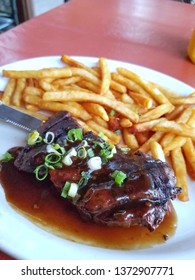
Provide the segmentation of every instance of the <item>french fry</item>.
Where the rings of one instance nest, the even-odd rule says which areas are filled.
[[[103,119],[99,116],[97,115],[93,115],[92,117],[93,121],[94,121],[101,126],[106,128],[109,129],[109,127],[108,122]]]
[[[53,85],[55,89],[63,89],[63,86],[72,85],[70,84],[75,84],[82,80],[82,78],[78,76],[72,76],[74,77],[66,78],[56,79],[52,82],[52,86]]]
[[[83,106],[87,111],[93,115],[93,114],[96,115],[97,115],[103,119],[103,120],[108,121],[109,119],[109,117],[104,107],[101,105],[93,103],[85,102],[87,103],[83,103]]]
[[[135,92],[136,92],[142,95],[142,96],[150,98],[150,95],[138,84],[132,80],[127,78],[122,75],[121,75],[118,73],[111,73],[112,80],[124,86],[129,90]]]
[[[160,144],[156,141],[152,140],[150,143],[150,148],[152,155],[155,159],[158,159],[164,162],[166,161],[165,158],[165,156],[162,148]]]
[[[74,106],[68,105],[70,104],[65,104],[58,102],[42,102],[42,100],[40,97],[32,95],[26,95],[24,98],[25,102],[36,106],[44,110],[48,110],[52,112],[65,111],[69,111],[74,117],[79,118],[80,118],[85,121],[89,119],[84,113],[83,115],[83,111],[79,110]]]
[[[178,196],[178,198],[182,201],[188,201],[189,199],[188,187],[187,176],[186,164],[185,163],[184,156],[183,156],[181,148],[177,148],[179,149],[172,150],[171,153],[171,157],[172,163],[176,178],[178,188],[179,187],[181,187],[182,191]]]
[[[39,88],[30,86],[26,86],[28,87],[25,87],[23,94],[24,95],[33,95],[40,96],[40,98],[43,94],[43,90]]]
[[[124,128],[128,128],[132,126],[132,123],[129,119],[125,118],[121,118],[119,124],[120,122],[120,126]]]
[[[47,91],[51,91],[55,90],[55,88],[52,84],[53,79],[49,78],[42,78],[38,80],[39,85],[42,90]]]
[[[60,92],[45,92],[43,96],[43,100],[46,101],[61,101],[61,102],[73,100],[72,101],[88,102],[92,102],[100,104],[111,108],[112,109],[116,110],[120,114],[128,118],[133,122],[138,122],[139,118],[138,114],[133,111],[128,107],[123,104],[122,102],[114,100],[92,93],[89,94],[85,92],[75,90],[75,91],[68,92],[64,91]]]
[[[62,55],[61,57],[61,61],[66,64],[72,67],[75,67],[85,69],[85,70],[93,75],[97,76],[98,78],[99,76],[99,74],[93,69],[80,62],[79,62],[76,60],[67,55]]]
[[[160,104],[168,103],[169,104],[171,103],[167,97],[156,87],[154,86],[148,81],[140,77],[140,76],[133,72],[129,70],[122,68],[117,68],[118,73],[134,81],[145,89],[152,97],[155,100]]]
[[[167,144],[164,148],[164,152],[166,156],[171,150],[177,149],[183,146],[186,142],[187,138],[182,136],[178,136],[174,137],[172,141]]]
[[[193,128],[188,125],[183,123],[178,123],[173,121],[163,120],[165,121],[160,121],[157,125],[152,128],[152,130],[157,131],[166,132],[170,132],[170,131],[175,134],[178,135],[186,137],[191,137],[194,141],[195,139],[195,128]]]
[[[190,168],[186,168],[188,169],[189,176],[190,175],[195,181],[195,148],[191,139],[187,137],[186,142],[183,146],[182,149],[187,162],[187,167],[188,167],[188,164]]]
[[[190,105],[195,104],[195,96],[188,96],[186,97],[181,97],[173,98],[169,98],[169,99],[173,105],[187,105],[185,104]]]
[[[127,129],[123,129],[123,134],[124,142],[129,148],[133,150],[137,150],[139,147],[138,141],[137,140],[134,134],[130,133],[131,132]]]
[[[158,131],[152,135],[143,145],[142,144],[140,148],[139,146],[139,150],[146,153],[150,150],[150,142],[154,140],[159,142],[161,139],[164,133],[159,131]]]
[[[71,67],[70,69],[71,71],[73,76],[77,76],[81,77],[86,80],[96,85],[100,86],[101,84],[101,80],[96,76],[90,72],[89,72],[86,70],[81,68]]]
[[[157,119],[161,117],[167,113],[173,110],[174,108],[172,104],[171,104],[165,103],[167,104],[162,104],[158,106],[153,109],[150,110],[144,114],[140,117],[140,122],[144,122]]]
[[[142,94],[131,91],[128,91],[128,93],[132,98],[132,100],[133,98],[135,102],[148,109],[151,109],[153,105],[153,100],[150,98],[146,96],[143,96]]]
[[[12,79],[14,78],[10,79],[9,80],[7,84],[4,92],[2,98],[2,102],[8,105],[10,104],[12,96],[14,92],[16,85],[16,79]]]
[[[101,71],[101,78],[102,76],[101,83],[100,94],[103,95],[107,95],[108,92],[110,88],[111,78],[111,76],[109,68],[107,61],[104,57],[102,57],[99,59],[99,63]]]
[[[16,87],[13,94],[12,101],[13,105],[18,106],[22,105],[21,104],[22,99],[22,95],[26,85],[26,79],[21,78],[17,80]]]
[[[156,119],[144,122],[140,122],[136,124],[135,123],[132,127],[133,132],[142,132],[150,130],[161,121],[166,120],[166,118],[158,118],[160,119]]]
[[[160,142],[161,146],[164,148],[168,145],[169,145],[170,142],[173,141],[174,137],[175,139],[175,134],[170,132],[169,132],[165,134],[162,138]]]
[[[37,79],[46,78],[54,78],[71,77],[72,75],[72,70],[69,68],[48,68],[50,69],[32,70],[17,70],[19,71],[11,70],[3,70],[3,76],[6,77],[18,79],[19,78],[33,78]]]
[[[132,98],[126,93],[124,93],[120,95],[119,98],[123,103],[132,104],[134,104],[134,102]]]
[[[120,142],[121,138],[121,136],[116,134],[108,129],[96,123],[92,120],[88,120],[90,121],[87,121],[87,125],[92,128],[96,131],[96,134],[99,134],[101,132],[107,136],[105,137],[107,137],[111,140],[113,144],[118,144]]]

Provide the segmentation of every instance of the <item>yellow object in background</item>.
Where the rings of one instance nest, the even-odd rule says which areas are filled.
[[[190,59],[194,64],[195,62],[195,28],[192,33],[192,35],[188,45],[187,52],[188,55]]]

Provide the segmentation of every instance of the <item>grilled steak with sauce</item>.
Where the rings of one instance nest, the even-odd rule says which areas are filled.
[[[181,190],[176,185],[176,180],[173,172],[167,163],[155,159],[140,152],[133,153],[125,151],[106,142],[100,137],[91,132],[84,133],[76,120],[72,118],[68,112],[60,112],[53,116],[46,122],[37,129],[41,141],[24,147],[19,151],[14,163],[19,170],[32,173],[40,166],[48,170],[48,177],[52,182],[55,188],[65,199],[69,199],[79,212],[82,219],[88,222],[100,223],[109,226],[113,226],[128,227],[136,225],[147,227],[151,231],[155,230],[163,220],[169,208],[170,200],[175,199],[177,195]],[[82,132],[82,138],[76,138],[74,129],[80,129]],[[48,163],[45,159],[49,153],[52,159]],[[51,144],[51,139],[43,140],[47,136],[54,137]],[[57,163],[50,163],[56,158]],[[69,134],[73,135],[72,139]]]

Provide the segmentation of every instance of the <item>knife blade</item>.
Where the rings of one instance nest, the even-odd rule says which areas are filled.
[[[28,131],[31,131],[37,128],[42,122],[41,120],[35,117],[29,115],[23,112],[13,108],[4,104],[0,100],[0,119],[1,119],[6,122],[21,128]]]

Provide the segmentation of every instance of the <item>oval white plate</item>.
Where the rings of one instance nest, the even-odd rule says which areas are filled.
[[[47,232],[41,229],[13,210],[6,201],[2,187],[0,185],[0,247],[17,258],[19,259],[44,260],[63,260],[67,259],[72,260],[89,259],[94,260],[113,259],[117,260],[128,259],[181,259],[195,259],[195,215],[192,214],[195,213],[195,184],[189,179],[189,185],[190,201],[185,203],[174,201],[174,206],[178,216],[178,227],[175,235],[163,245],[158,245],[149,249],[125,251],[121,250],[112,250],[94,247],[75,243],[62,239]],[[116,67],[126,67],[146,78],[169,88],[177,92],[182,95],[186,95],[192,92],[193,88],[175,79],[161,73],[139,66],[113,60],[109,60],[110,69],[114,71]],[[7,124],[0,122],[0,154],[2,154],[10,147],[23,144],[26,134],[24,131]],[[38,69],[42,68],[64,66],[60,61],[60,57],[56,56],[54,57],[41,57],[20,61],[4,66],[0,68],[0,74],[3,69]],[[74,57],[89,66],[95,65],[98,58],[86,57]],[[7,80],[0,75],[0,90],[4,89]]]

